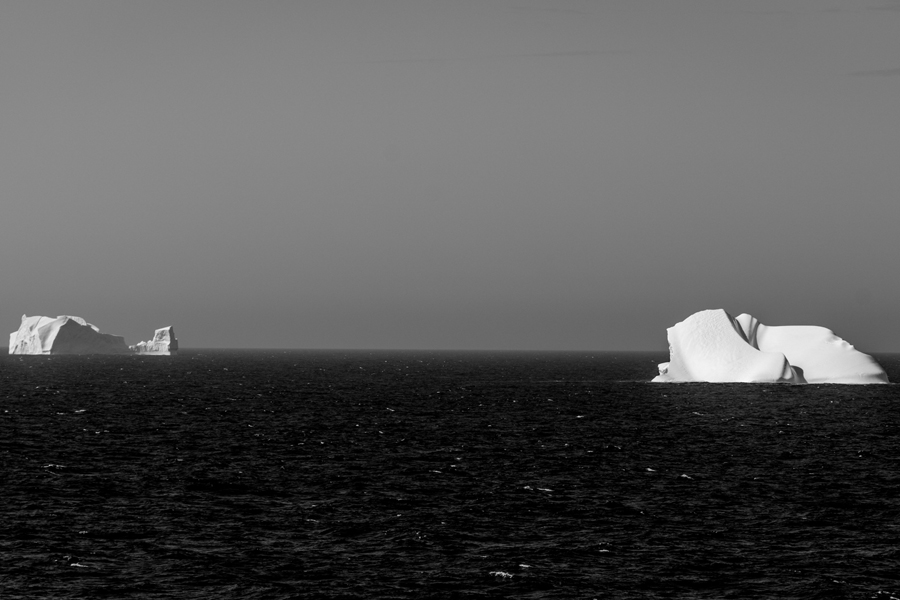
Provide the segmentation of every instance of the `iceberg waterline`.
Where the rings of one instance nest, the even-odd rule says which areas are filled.
[[[870,356],[861,352],[826,328],[815,326],[766,326],[747,313],[735,318],[722,309],[700,311],[667,329],[670,352],[670,361],[659,365],[659,374],[653,382],[731,382],[840,383],[859,384],[888,383],[888,377],[879,364]]]
[[[156,330],[154,339],[148,342],[141,342],[134,346],[128,346],[122,336],[101,333],[97,327],[76,316],[64,315],[54,317],[23,315],[18,330],[9,334],[9,354],[41,355],[48,354],[136,354],[167,355],[176,353],[178,347],[173,328],[169,327]]]

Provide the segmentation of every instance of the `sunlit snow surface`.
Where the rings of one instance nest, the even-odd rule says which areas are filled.
[[[670,349],[670,361],[659,365],[659,374],[653,382],[676,382],[805,383],[836,383],[859,384],[888,383],[888,377],[880,365],[869,355],[861,352],[826,328],[814,326],[766,326],[750,315],[742,314],[735,318],[722,309],[699,311],[667,330]]]

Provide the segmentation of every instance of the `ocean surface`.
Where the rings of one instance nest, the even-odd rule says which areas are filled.
[[[503,353],[184,350],[178,357],[2,356],[0,367],[0,598],[273,598],[566,598],[841,598],[900,599],[900,387],[833,385],[649,384],[664,353]],[[900,355],[876,355],[893,381],[900,381]]]

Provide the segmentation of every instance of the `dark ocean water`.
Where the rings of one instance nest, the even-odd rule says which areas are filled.
[[[179,357],[2,357],[0,366],[0,598],[861,598],[900,599],[900,386],[650,384],[663,354],[611,353],[503,353],[240,351],[184,351]],[[900,355],[878,355],[893,381],[900,381]]]

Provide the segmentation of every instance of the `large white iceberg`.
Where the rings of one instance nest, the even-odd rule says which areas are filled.
[[[98,328],[79,317],[63,315],[58,317],[30,316],[23,315],[19,329],[9,335],[9,354],[39,355],[60,354],[129,354],[136,353],[159,354],[172,354],[177,348],[177,341],[170,326],[156,331],[156,335],[151,342],[143,342],[134,347],[129,347],[122,336],[101,333]]]
[[[128,347],[134,352],[138,354],[163,355],[176,355],[178,348],[178,343],[172,326],[156,329],[153,339],[148,341],[143,341]]]
[[[861,352],[826,328],[814,326],[766,326],[747,313],[735,318],[722,309],[699,311],[667,330],[670,350],[670,361],[659,365],[659,374],[653,382],[773,382],[796,383],[848,383],[855,384],[888,383],[888,377],[879,364],[870,356]]]
[[[55,318],[43,316],[29,316],[23,315],[19,329],[9,335],[9,354],[128,354],[130,351],[123,337],[114,335],[101,333],[98,328],[79,317],[62,315]]]

